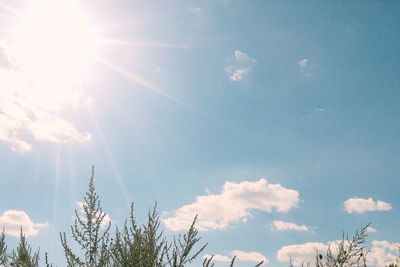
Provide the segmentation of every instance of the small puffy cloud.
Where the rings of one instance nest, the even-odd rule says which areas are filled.
[[[371,197],[367,199],[354,197],[355,198],[350,198],[344,202],[344,210],[348,213],[356,213],[360,214],[365,212],[378,211],[387,211],[392,209],[392,205],[388,203],[380,200],[375,200],[371,198]]]
[[[175,211],[175,216],[168,218],[162,220],[167,228],[173,231],[178,231],[187,229],[191,224],[195,216],[198,215],[197,226],[200,231],[219,230],[225,229],[231,224],[238,221],[245,221],[251,217],[251,210],[258,210],[271,213],[274,209],[278,212],[286,212],[297,206],[299,199],[299,192],[295,190],[285,188],[279,184],[272,184],[263,178],[255,182],[247,181],[238,183],[226,182],[219,194],[209,194],[196,197],[196,199],[193,203],[185,205]]]
[[[228,75],[229,79],[233,81],[240,81],[244,79],[248,74],[251,70],[255,62],[255,60],[248,55],[248,54],[244,52],[239,50],[235,50],[233,54],[233,56],[230,60],[229,64],[225,67],[225,70]]]
[[[249,69],[247,68],[245,69],[236,69],[234,70],[229,78],[233,81],[239,81],[245,78],[245,77],[249,71]]]
[[[48,227],[48,223],[34,223],[30,218],[26,212],[17,210],[8,210],[0,214],[0,229],[5,229],[5,233],[15,237],[19,237],[21,229],[22,228],[24,234],[28,237],[37,235],[40,228]]]
[[[311,242],[309,243],[299,244],[283,246],[277,253],[276,259],[280,262],[288,262],[291,260],[294,265],[300,265],[303,263],[311,263],[311,267],[315,261],[315,256],[316,258],[317,253],[324,255],[327,249],[328,249],[328,245],[323,243],[315,242]]]
[[[383,240],[383,241],[374,240],[372,243],[372,247],[370,251],[367,255],[367,262],[372,266],[377,266],[381,267],[385,266],[389,266],[390,263],[396,263],[396,261],[400,245],[400,243],[391,243],[387,241]]]
[[[85,219],[84,216],[84,207],[85,203],[81,202],[77,202],[78,210],[78,215],[81,219]],[[105,227],[108,226],[109,223],[112,222],[111,217],[106,213],[101,223],[101,226]]]
[[[262,254],[258,252],[247,252],[239,250],[235,250],[231,252],[229,256],[217,254],[216,253],[213,257],[213,261],[218,262],[231,262],[232,258],[236,255],[236,261],[245,262],[259,263],[259,262],[263,261],[263,265],[268,264],[269,262],[268,258],[266,257]],[[208,255],[210,254],[204,256],[204,257],[209,259],[212,255]]]
[[[272,225],[275,230],[280,231],[291,231],[304,232],[308,232],[309,230],[307,226],[305,225],[297,225],[291,222],[288,222],[279,220],[275,220]]]
[[[252,61],[254,62],[254,60],[249,57],[248,54],[239,50],[235,50],[234,53],[234,57],[236,60],[241,62]]]
[[[371,233],[375,233],[378,231],[376,229],[370,226],[369,225],[366,229],[366,231],[368,234]]]

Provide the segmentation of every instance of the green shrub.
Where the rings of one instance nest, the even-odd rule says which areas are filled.
[[[69,240],[65,232],[60,233],[61,244],[63,248],[67,267],[183,267],[193,262],[204,250],[207,244],[202,245],[196,248],[200,241],[195,225],[197,216],[185,234],[176,236],[169,242],[160,228],[160,218],[155,205],[148,213],[147,224],[140,226],[135,218],[133,204],[131,205],[130,216],[121,229],[116,227],[113,236],[110,232],[111,222],[105,223],[106,213],[102,210],[99,197],[96,192],[94,184],[94,168],[92,168],[92,174],[89,181],[89,187],[85,195],[81,213],[75,209],[75,220],[71,228],[71,236]],[[366,258],[367,252],[365,246],[368,224],[355,232],[352,238],[343,235],[342,239],[337,245],[335,251],[330,244],[325,256],[317,253],[316,258],[316,267],[353,267],[366,266]],[[20,239],[17,249],[8,254],[3,230],[0,236],[0,267],[14,266],[21,267],[39,267],[39,251],[33,252],[21,229]],[[203,260],[203,267],[214,267],[213,256]],[[74,252],[68,242],[74,241],[80,249],[79,253]],[[46,267],[53,267],[45,253],[45,263]],[[233,257],[229,267],[234,267],[236,257]],[[394,263],[387,267],[397,267],[398,265]],[[256,267],[260,266],[264,262],[259,262]],[[292,262],[289,267],[293,267]]]

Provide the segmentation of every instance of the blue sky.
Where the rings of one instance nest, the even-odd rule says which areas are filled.
[[[238,256],[238,266],[251,266],[252,260],[268,258],[268,266],[288,266],[287,259],[302,250],[306,258],[341,236],[342,231],[350,233],[371,221],[374,229],[369,236],[371,265],[381,266],[397,255],[400,217],[399,179],[400,123],[400,79],[398,73],[400,66],[400,7],[398,2],[212,1],[70,1],[58,1],[66,8],[47,7],[48,0],[28,1],[4,1],[0,6],[0,189],[0,226],[5,226],[9,244],[16,244],[15,231],[21,224],[26,228],[32,245],[50,253],[50,258],[62,266],[63,254],[58,239],[58,231],[68,231],[73,219],[73,212],[86,190],[92,164],[96,167],[95,182],[105,210],[116,224],[121,224],[128,215],[130,202],[134,201],[138,219],[144,222],[147,210],[157,201],[167,235],[178,233],[197,212],[202,239],[209,244],[205,253],[218,255],[220,267],[235,252]],[[97,37],[89,40],[89,31]],[[35,20],[37,13],[44,20]]]

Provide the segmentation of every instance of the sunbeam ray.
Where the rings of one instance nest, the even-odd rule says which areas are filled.
[[[59,190],[60,178],[61,158],[60,144],[56,144],[55,147],[55,155],[54,170],[54,174],[55,176],[53,180],[54,185],[53,192],[53,203],[52,220],[54,224],[56,224],[57,212],[58,208]]]
[[[99,40],[101,43],[114,45],[129,46],[139,47],[150,48],[163,48],[182,49],[187,49],[188,45],[184,44],[164,43],[152,42],[132,41],[128,41],[119,39],[111,38],[102,38]]]
[[[122,75],[132,81],[138,84],[144,88],[159,95],[166,99],[187,109],[198,113],[202,113],[200,110],[192,106],[187,104],[180,100],[172,96],[161,90],[161,89],[150,82],[135,74],[131,73],[119,66],[99,57],[96,57],[96,60],[102,64],[108,67],[114,71]]]
[[[70,200],[73,201],[77,200],[76,192],[75,187],[76,189],[75,178],[75,167],[73,158],[73,154],[69,145],[68,148],[68,155],[67,153],[68,159],[68,168],[69,172],[68,174],[69,188]]]
[[[112,169],[118,185],[119,189],[121,192],[124,199],[126,205],[129,206],[131,201],[130,201],[124,185],[119,171],[117,167],[107,142],[98,122],[96,117],[91,108],[89,108],[89,112],[96,131],[100,139],[102,145]]]

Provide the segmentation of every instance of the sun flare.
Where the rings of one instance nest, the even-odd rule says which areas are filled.
[[[131,33],[131,28],[126,29],[133,20],[129,14],[128,21],[120,20],[119,16],[113,16],[112,8],[101,1],[63,0],[26,0],[20,1],[8,0],[0,3],[0,82],[0,140],[9,143],[14,151],[25,153],[31,151],[33,142],[66,143],[87,143],[91,141],[91,133],[80,130],[78,124],[82,110],[91,112],[96,98],[96,92],[91,84],[94,78],[107,79],[107,75],[100,76],[99,72],[108,71],[120,75],[145,90],[150,91],[175,103],[190,109],[194,109],[162,89],[154,83],[136,72],[141,69],[140,64],[135,65],[131,64],[141,49],[182,49],[187,46],[144,41]]]
[[[50,80],[59,80],[59,82],[66,82],[79,76],[82,70],[86,68],[92,59],[96,49],[96,36],[95,31],[77,1],[65,0],[40,0],[33,2],[20,16],[12,37],[11,38],[8,53],[12,55],[19,67],[38,83]]]

